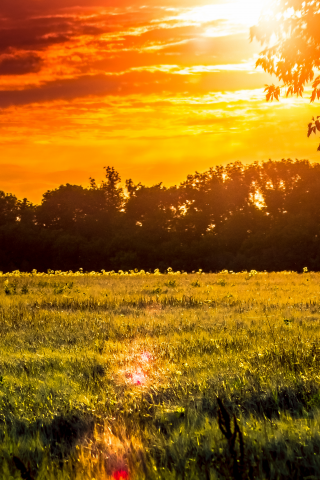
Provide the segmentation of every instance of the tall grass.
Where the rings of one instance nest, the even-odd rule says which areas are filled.
[[[320,328],[320,273],[262,273],[237,274],[151,275],[31,275],[1,275],[0,283],[0,478],[53,479],[195,479],[248,478],[263,479],[320,478]]]

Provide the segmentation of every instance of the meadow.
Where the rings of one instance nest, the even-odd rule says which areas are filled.
[[[24,274],[17,272],[0,275],[0,473],[2,479],[52,480],[163,479],[320,479],[320,285],[320,273],[266,272],[175,273],[170,270],[165,274],[133,271],[116,273],[57,272]]]

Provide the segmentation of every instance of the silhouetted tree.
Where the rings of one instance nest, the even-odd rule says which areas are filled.
[[[95,235],[104,234],[113,226],[120,211],[123,201],[123,191],[119,184],[121,180],[119,175],[113,167],[106,167],[106,180],[104,180],[98,185],[91,177],[89,189],[81,186],[67,184],[44,194],[42,203],[39,207],[37,213],[37,222],[46,228],[65,231],[71,233],[76,233],[91,237]]]
[[[170,189],[166,188],[160,183],[151,187],[144,186],[140,183],[135,186],[130,179],[126,183],[128,193],[128,197],[125,208],[126,214],[126,222],[134,229],[145,233],[160,235],[171,230],[173,219],[175,215],[175,211],[170,193]]]
[[[127,180],[124,192],[119,174],[111,167],[106,168],[106,178],[99,185],[92,178],[88,187],[67,184],[44,194],[42,204],[36,207],[25,199],[20,201],[13,195],[0,194],[0,270],[11,270],[77,269],[82,266],[85,270],[145,268],[150,269],[171,267],[182,270],[260,269],[264,270],[301,269],[305,266],[320,270],[320,164],[312,164],[306,160],[298,161],[285,159],[280,162],[271,161],[244,165],[239,162],[210,169],[206,172],[190,175],[178,186],[167,188],[160,183],[150,187]]]
[[[19,202],[16,196],[10,194],[6,194],[0,190],[0,226],[8,224],[16,223],[19,217]]]

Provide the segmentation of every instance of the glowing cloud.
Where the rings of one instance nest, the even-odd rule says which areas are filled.
[[[99,177],[107,157],[123,176],[150,184],[162,181],[170,184],[182,181],[188,173],[222,163],[238,160],[246,161],[299,156],[314,158],[314,147],[306,142],[302,126],[308,119],[314,107],[284,101],[278,105],[266,105],[263,93],[263,85],[270,82],[269,76],[254,68],[254,62],[261,47],[249,41],[249,26],[256,23],[262,9],[268,7],[268,0],[245,0],[191,1],[173,0],[168,8],[168,1],[143,3],[139,1],[79,0],[76,8],[73,0],[46,2],[15,0],[3,0],[0,4],[0,115],[1,175],[0,190],[10,191],[38,202],[45,191],[62,183],[87,182],[90,176]],[[292,127],[283,136],[283,127],[289,123]]]

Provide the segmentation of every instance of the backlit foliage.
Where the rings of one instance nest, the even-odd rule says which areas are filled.
[[[286,96],[293,95],[302,96],[306,86],[311,82],[312,87],[310,102],[320,99],[320,77],[318,73],[320,66],[320,38],[319,34],[320,28],[320,2],[316,0],[273,0],[268,7],[257,25],[251,28],[251,39],[255,38],[267,47],[260,54],[255,66],[260,66],[267,72],[275,76],[281,82],[281,86],[270,85],[265,88],[267,101],[275,99],[279,100],[281,87],[285,90]],[[320,130],[317,116],[308,126],[308,136]]]

